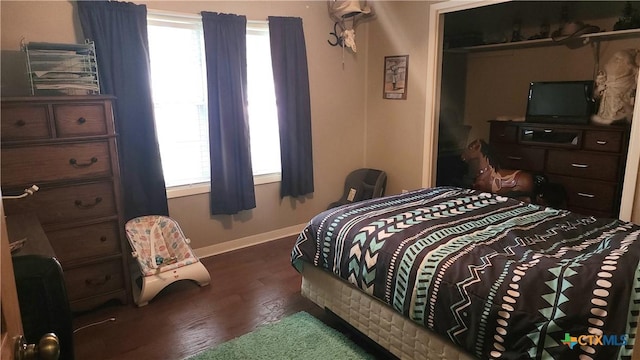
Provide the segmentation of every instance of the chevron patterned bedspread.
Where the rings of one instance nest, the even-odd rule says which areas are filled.
[[[314,217],[299,236],[292,251],[292,263],[299,271],[303,261],[332,273],[382,301],[414,321],[447,338],[471,354],[483,359],[613,359],[630,358],[640,305],[640,226],[617,220],[596,218],[523,203],[512,199],[467,189],[438,187],[356,203],[325,211]]]

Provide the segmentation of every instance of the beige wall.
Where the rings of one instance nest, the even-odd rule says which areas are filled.
[[[573,49],[563,46],[555,46],[471,53],[467,57],[467,81],[465,110],[465,123],[472,125],[470,139],[477,138],[488,139],[489,130],[488,121],[498,116],[521,117],[525,115],[529,82],[534,81],[556,81],[585,80],[593,78],[596,61],[592,47],[588,45]],[[618,40],[602,41],[600,49],[600,64],[604,65],[614,52],[627,48],[638,47],[638,38]]]
[[[472,125],[470,139],[478,138],[489,139],[489,126],[487,120],[494,119],[499,116],[524,117],[529,81],[556,81],[592,79],[596,65],[593,49],[589,44],[579,48],[571,49],[565,46],[559,46],[474,53],[467,55],[467,82],[465,108],[465,123]],[[629,48],[638,48],[638,38],[603,41],[600,46],[600,69],[616,51]],[[636,186],[636,195],[630,220],[640,224],[640,181]],[[638,136],[634,133],[632,137]]]
[[[400,193],[402,189],[412,190],[421,187],[423,166],[432,166],[423,162],[423,141],[425,117],[425,85],[427,62],[427,37],[429,6],[432,2],[422,1],[396,1],[392,2],[374,2],[377,18],[369,24],[369,45],[367,79],[367,115],[366,160],[367,166],[386,170],[388,178],[387,194]],[[382,96],[384,56],[409,55],[407,100],[386,100]]]
[[[315,194],[303,199],[279,199],[279,182],[256,186],[257,208],[234,216],[210,216],[208,210],[208,194],[169,199],[170,215],[178,220],[195,249],[219,248],[232,244],[233,240],[263,238],[265,233],[296,229],[341,195],[344,178],[350,170],[364,166],[384,169],[389,175],[387,194],[420,187],[423,167],[433,165],[423,160],[425,111],[426,85],[427,39],[429,8],[432,1],[373,1],[376,18],[357,26],[358,54],[327,45],[333,25],[326,13],[326,1],[135,1],[152,9],[196,14],[201,11],[227,12],[246,15],[249,20],[262,20],[269,16],[297,16],[303,19],[309,64],[315,180]],[[592,57],[589,47],[572,51],[558,46],[534,55],[531,49],[471,55],[468,67],[469,85],[466,95],[465,122],[472,124],[476,136],[488,136],[486,121],[498,115],[524,114],[524,98],[517,95],[529,80],[531,72],[541,77],[583,78],[591,73]],[[77,42],[83,40],[74,4],[66,1],[36,2],[0,1],[1,50],[19,50],[20,41]],[[409,55],[409,76],[407,100],[386,100],[382,99],[383,66],[384,56]],[[612,46],[602,46],[603,60],[614,51]],[[640,210],[634,212],[634,220],[640,223]],[[640,209],[638,200],[634,209]]]
[[[365,87],[367,43],[367,23],[357,27],[357,55],[346,51],[344,55],[344,69],[342,64],[343,56],[341,49],[328,44],[329,32],[333,30],[333,24],[328,16],[325,1],[287,1],[281,2],[259,1],[134,1],[151,9],[197,14],[201,11],[227,12],[246,15],[249,20],[266,20],[267,16],[294,16],[303,18],[309,68],[312,118],[315,193],[309,197],[295,200],[288,198],[281,200],[279,196],[279,182],[256,186],[256,208],[233,216],[209,216],[208,194],[169,199],[170,215],[180,223],[195,249],[219,246],[231,240],[258,237],[262,234],[305,224],[312,216],[325,209],[327,205],[341,196],[344,179],[348,172],[365,164]],[[7,50],[18,50],[21,38],[28,42],[79,42],[83,41],[75,4],[66,1],[28,2],[1,1],[0,5],[1,19],[1,45],[3,53]]]

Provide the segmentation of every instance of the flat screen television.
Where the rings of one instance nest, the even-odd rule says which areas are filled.
[[[593,89],[593,81],[589,80],[583,81],[534,82],[530,83],[525,121],[529,122],[544,123],[573,124],[588,124],[591,116],[594,112],[595,106],[595,102],[592,97]]]

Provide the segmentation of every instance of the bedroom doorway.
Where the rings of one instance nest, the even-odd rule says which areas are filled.
[[[436,181],[436,170],[438,154],[438,138],[441,97],[442,64],[443,52],[444,22],[445,14],[509,2],[509,0],[501,1],[482,1],[449,1],[432,4],[429,11],[429,25],[427,49],[427,62],[426,91],[427,97],[425,103],[424,147],[423,151],[425,164],[427,161],[432,165],[423,167],[422,186],[434,186]],[[637,120],[632,123],[630,140],[628,150],[625,175],[622,192],[622,200],[619,214],[619,218],[626,221],[640,221],[640,199],[636,199],[636,193],[639,187],[638,182],[638,173],[640,165],[640,137],[633,134],[640,134],[640,125],[638,121],[640,117],[640,96],[636,96],[635,101],[634,116]]]

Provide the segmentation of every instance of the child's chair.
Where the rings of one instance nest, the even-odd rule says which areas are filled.
[[[210,282],[210,274],[193,252],[189,244],[190,240],[186,238],[176,221],[166,216],[151,215],[134,218],[125,224],[126,235],[133,250],[132,254],[140,267],[141,277],[141,284],[138,284],[138,276],[134,276],[133,294],[135,303],[140,307],[145,305],[163,289],[168,285],[176,281],[186,279],[195,281],[199,286],[207,286]]]

